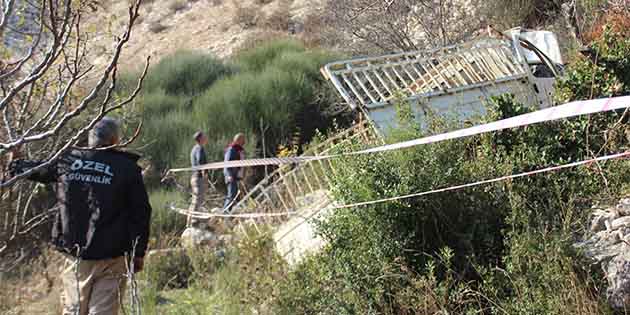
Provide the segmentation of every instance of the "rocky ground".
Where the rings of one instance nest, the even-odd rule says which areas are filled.
[[[606,277],[608,284],[607,294],[610,304],[617,308],[622,309],[630,308],[630,198],[625,198],[620,201],[617,206],[599,209],[594,209],[593,214],[589,237],[584,241],[577,244],[577,247],[583,250],[587,257],[593,260],[595,264],[601,267]]]
[[[253,0],[181,0],[144,1],[140,18],[121,60],[123,67],[137,67],[142,64],[147,55],[151,55],[155,60],[179,50],[194,50],[214,53],[219,57],[228,57],[249,41],[271,35],[289,34],[290,28],[269,26],[273,21],[273,15],[287,9],[289,20],[299,23],[310,13],[321,7],[327,0],[273,0],[269,1]],[[126,20],[126,1],[115,1],[110,4],[103,4],[91,19],[93,34],[95,64],[102,65],[108,56],[105,52],[109,47],[113,34],[120,32]]]

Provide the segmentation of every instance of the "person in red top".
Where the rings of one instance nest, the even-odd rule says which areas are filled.
[[[227,188],[227,193],[224,204],[223,211],[225,213],[229,213],[238,193],[238,182],[243,179],[244,168],[235,167],[233,168],[224,168],[224,175]],[[245,155],[244,146],[246,142],[245,135],[240,133],[234,136],[233,142],[225,149],[224,161],[228,162],[229,161],[241,160],[245,159]]]

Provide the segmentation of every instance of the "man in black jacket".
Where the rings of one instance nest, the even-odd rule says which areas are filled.
[[[68,258],[62,276],[64,286],[63,299],[64,314],[114,314],[118,314],[127,271],[126,257],[130,257],[136,273],[142,269],[149,233],[151,210],[140,169],[136,162],[140,157],[134,154],[106,148],[118,143],[120,130],[118,122],[110,118],[104,118],[90,131],[89,142],[90,150],[74,150],[66,154],[52,167],[43,169],[33,175],[29,179],[45,183],[56,182],[59,211],[55,219],[52,235],[52,242],[56,248]],[[38,163],[24,161],[15,165],[27,165],[32,167]],[[13,172],[23,172],[27,167],[16,166]]]

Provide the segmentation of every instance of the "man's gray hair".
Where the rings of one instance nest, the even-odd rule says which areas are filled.
[[[114,140],[119,138],[120,134],[120,125],[119,121],[113,118],[109,117],[104,117],[90,130],[89,137],[89,147],[102,147],[109,146],[115,144]]]

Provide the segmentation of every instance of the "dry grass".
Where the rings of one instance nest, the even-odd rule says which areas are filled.
[[[175,13],[179,11],[181,11],[187,8],[187,2],[184,0],[173,0],[168,4],[168,8],[171,12]]]
[[[167,29],[168,27],[164,25],[158,20],[154,21],[149,24],[149,29],[151,32],[152,33],[159,33]]]
[[[254,27],[258,24],[261,19],[262,13],[257,7],[251,6],[242,6],[239,4],[235,3],[236,9],[232,21],[233,23],[238,25],[244,29],[249,29]]]
[[[63,268],[63,258],[55,252],[47,250],[42,255],[23,264],[14,270],[7,274],[0,274],[0,313],[5,314],[59,314],[61,309],[60,296],[60,280],[58,276]]]
[[[265,28],[277,31],[284,31],[284,32],[288,31],[290,22],[290,15],[289,8],[285,6],[282,6],[276,10],[267,17],[264,22],[264,26]]]
[[[286,39],[288,38],[287,34],[275,31],[269,30],[264,30],[249,34],[240,46],[236,47],[234,51],[237,55],[240,51],[241,52],[253,49],[261,45],[261,44],[270,42],[276,40]]]

